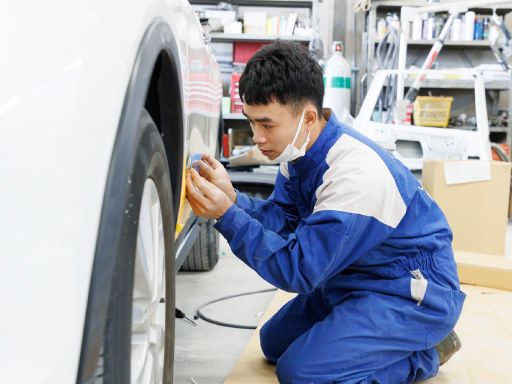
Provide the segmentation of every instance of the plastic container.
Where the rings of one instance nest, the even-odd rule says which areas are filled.
[[[452,102],[453,102],[453,97],[418,96],[414,103],[414,110],[413,114],[414,118],[414,124],[418,126],[436,127],[447,128],[450,115]]]
[[[483,22],[483,34],[482,39],[484,40],[488,40],[489,38],[490,23],[490,19],[488,17],[484,17]]]
[[[478,17],[475,22],[474,31],[474,35],[473,39],[476,40],[482,40],[483,38],[483,21],[481,17]]]
[[[436,23],[436,19],[434,14],[430,13],[427,20],[426,39],[427,40],[434,40],[436,36],[435,37]]]
[[[457,41],[462,40],[461,36],[462,26],[462,19],[460,15],[458,15],[454,20],[452,25],[451,34],[451,40],[453,41]]]
[[[412,39],[415,40],[421,40],[422,38],[423,21],[420,15],[416,16],[413,22],[412,31]]]
[[[464,40],[468,41],[473,40],[474,34],[474,29],[476,13],[472,11],[469,11],[465,13],[464,22]]]

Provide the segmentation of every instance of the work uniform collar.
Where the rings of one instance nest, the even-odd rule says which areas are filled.
[[[293,162],[289,162],[288,166],[298,173],[304,173],[316,167],[316,166],[324,161],[329,150],[334,144],[342,133],[342,128],[340,124],[332,111],[331,110],[330,115],[324,128],[310,149],[306,151],[305,155]]]

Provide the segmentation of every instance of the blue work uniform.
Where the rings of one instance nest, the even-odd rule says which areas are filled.
[[[281,383],[409,383],[434,376],[439,369],[439,358],[435,346],[450,333],[460,315],[465,296],[460,289],[451,243],[452,234],[444,214],[408,169],[398,160],[359,132],[338,122],[333,112],[316,141],[303,157],[293,162],[281,164],[272,195],[266,200],[253,199],[242,193],[237,193],[237,201],[214,225],[227,240],[234,254],[266,280],[280,289],[298,294],[263,326],[260,333],[261,347],[268,361],[277,364],[276,373]]]

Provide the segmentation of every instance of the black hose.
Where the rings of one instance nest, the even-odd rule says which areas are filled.
[[[194,317],[196,320],[199,318],[210,323],[222,326],[234,328],[245,329],[256,329],[257,326],[248,325],[244,325],[219,321],[208,317],[203,314],[201,310],[207,306],[217,302],[237,297],[256,294],[269,292],[278,290],[276,288],[272,288],[268,289],[261,290],[248,292],[226,296],[215,299],[205,303],[199,306]]]

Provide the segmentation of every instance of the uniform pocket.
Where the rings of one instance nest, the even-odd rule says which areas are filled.
[[[427,334],[427,342],[429,347],[433,347],[445,338],[454,328],[461,314],[464,301],[466,296],[463,292],[446,288],[433,284],[430,285],[437,294],[433,295],[437,297],[434,304],[429,297],[429,306],[436,309],[436,315],[437,319],[436,326],[431,329]]]

